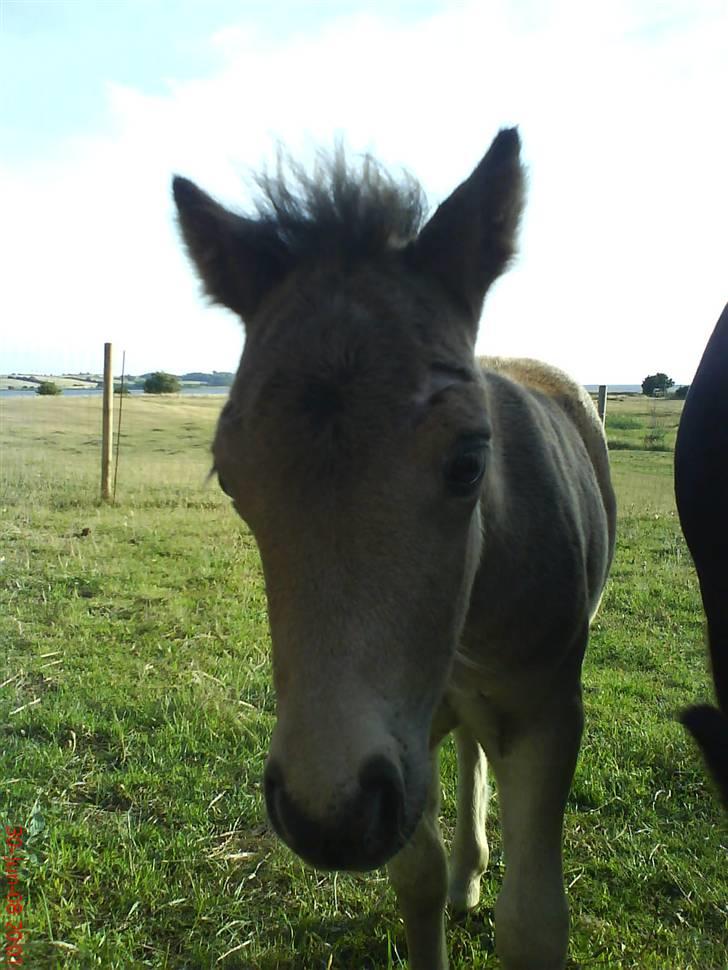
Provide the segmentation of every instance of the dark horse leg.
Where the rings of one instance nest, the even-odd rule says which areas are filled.
[[[682,528],[696,567],[707,621],[707,632],[718,708],[705,705],[688,708],[681,719],[699,745],[728,810],[728,304],[724,309],[706,348],[686,400],[678,431],[675,454],[675,494]]]

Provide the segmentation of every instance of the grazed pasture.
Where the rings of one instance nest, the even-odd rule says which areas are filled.
[[[29,828],[23,870],[27,965],[42,967],[298,968],[378,968],[403,966],[403,937],[393,897],[382,873],[361,877],[317,873],[305,867],[274,839],[266,826],[259,781],[275,708],[269,677],[264,591],[255,544],[214,484],[205,487],[210,435],[223,398],[125,399],[117,507],[98,505],[100,401],[94,398],[0,399],[0,814],[2,823]],[[627,398],[609,402],[608,427],[620,513],[617,557],[585,666],[586,737],[567,813],[565,861],[572,917],[571,967],[653,970],[722,970],[727,966],[728,866],[725,828],[692,745],[674,718],[681,705],[709,695],[697,586],[672,505],[672,451],[680,403]],[[490,826],[491,871],[478,912],[448,929],[454,970],[494,966],[492,909],[502,874],[496,793]],[[449,748],[444,759],[443,825],[449,835],[454,815],[454,757]]]

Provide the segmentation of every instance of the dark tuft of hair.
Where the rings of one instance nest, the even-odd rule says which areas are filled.
[[[351,164],[340,145],[331,153],[319,153],[311,173],[280,152],[275,176],[265,171],[255,178],[262,194],[257,201],[258,215],[261,223],[271,230],[294,259],[338,253],[353,259],[373,257],[392,248],[398,248],[415,238],[424,223],[427,207],[423,190],[417,181],[406,172],[398,181],[369,155],[362,156],[358,164]]]

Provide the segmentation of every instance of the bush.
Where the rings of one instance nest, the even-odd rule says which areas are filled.
[[[674,397],[679,400],[684,400],[688,393],[689,389],[689,385],[683,385],[676,388],[674,392]]]
[[[43,396],[54,396],[62,394],[62,388],[54,382],[50,381],[41,381],[36,389],[36,393]]]
[[[180,382],[176,376],[163,372],[155,372],[148,377],[144,383],[144,393],[151,394],[155,394],[176,393],[180,391]]]
[[[642,393],[647,396],[655,396],[655,392],[658,392],[658,395],[664,395],[670,387],[674,386],[674,381],[664,373],[660,372],[656,374],[647,376],[642,383]]]
[[[118,384],[114,386],[114,394],[126,396],[130,395],[129,385],[126,383],[122,384],[124,385]]]

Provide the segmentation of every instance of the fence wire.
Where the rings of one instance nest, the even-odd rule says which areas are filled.
[[[101,472],[102,396],[100,392],[84,394],[67,391],[56,397],[42,397],[30,391],[19,394],[0,394],[0,501],[4,504],[33,504],[53,507],[86,505],[100,499]],[[116,463],[116,501],[120,504],[173,504],[206,502],[212,490],[205,484],[211,466],[210,447],[217,418],[227,397],[226,393],[158,395],[147,395],[136,392],[125,397],[119,425],[120,395],[114,394],[112,471]]]

